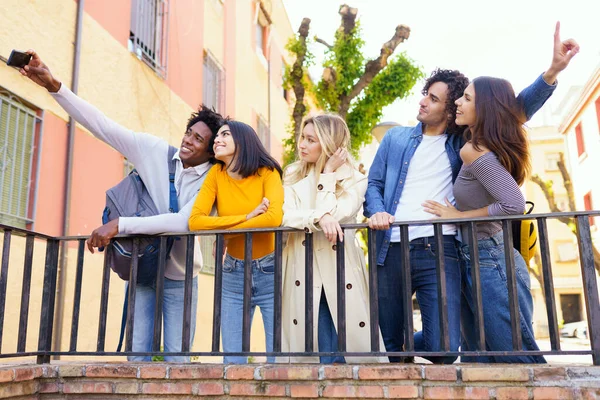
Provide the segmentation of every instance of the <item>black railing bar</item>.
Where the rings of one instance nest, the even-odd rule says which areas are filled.
[[[484,222],[508,220],[526,220],[542,218],[549,218],[553,219],[564,218],[572,218],[580,216],[600,216],[600,210],[591,210],[589,211],[580,211],[549,213],[539,213],[523,215],[517,215],[490,217],[481,217],[466,219],[462,218],[408,221],[396,222],[392,223],[391,226],[400,226],[404,225],[421,226],[439,224],[457,224],[471,222]],[[275,232],[298,232],[298,229],[285,227],[260,228],[227,230],[212,230],[185,232],[185,234],[191,234],[197,236],[209,236],[220,234],[258,233]],[[19,236],[24,236],[33,234],[36,238],[70,241],[75,241],[89,238],[91,235],[67,236],[51,236],[32,231],[17,228],[10,226],[0,224],[0,230],[5,229],[11,230]],[[181,232],[170,232],[159,235],[119,235],[115,236],[116,239],[120,238],[170,236],[182,236]],[[358,224],[340,224],[346,229],[361,229],[369,227],[367,223],[362,223]]]
[[[437,223],[434,227],[434,235],[436,243],[436,271],[437,279],[438,301],[438,314],[440,330],[440,349],[447,351],[450,351],[449,325],[448,316],[447,295],[445,261],[445,254],[443,230],[443,226]]]
[[[12,230],[5,230],[3,233],[3,237],[2,256],[0,266],[0,348],[1,350],[4,328],[4,321],[7,290],[7,285],[9,268],[9,264],[11,248],[11,242]]]
[[[513,350],[522,350],[522,335],[520,321],[520,312],[518,298],[518,291],[516,281],[516,265],[513,247],[513,240],[512,223],[509,221],[502,221],[503,233],[503,244],[505,256],[507,286],[508,292],[509,309]]]
[[[476,345],[479,350],[485,349],[485,332],[483,308],[482,291],[480,276],[479,257],[479,252],[477,236],[476,225],[473,221],[468,224],[468,240],[471,265],[472,294],[474,320],[476,336]]]
[[[346,336],[347,338],[346,329],[346,276],[345,257],[344,242],[340,240],[339,236],[338,236],[336,245],[334,245],[336,253],[337,303],[337,322],[338,350],[342,352],[346,350]],[[341,229],[344,233],[344,228]]]
[[[281,351],[282,316],[282,297],[283,293],[282,282],[282,266],[283,236],[281,232],[275,232],[274,263],[275,267],[274,274],[274,301],[273,342],[273,351]]]
[[[585,216],[580,216],[576,218],[577,233],[581,270],[581,274],[583,282],[583,287],[588,325],[588,335],[593,353],[593,361],[594,365],[600,365],[600,301],[598,291],[598,286],[596,276],[592,237],[590,229],[590,219]]]
[[[242,332],[242,351],[249,351],[251,343],[250,337],[251,331],[251,311],[252,289],[253,262],[252,257],[252,252],[253,238],[252,233],[245,233],[244,258],[244,264],[243,297]]]
[[[104,252],[104,261],[102,277],[101,297],[99,311],[99,317],[97,341],[97,351],[99,352],[105,350],[105,344],[107,320],[108,302],[110,285],[111,269],[109,264],[110,252],[112,252],[112,246],[107,246]],[[127,296],[127,291],[124,295]]]
[[[79,322],[81,303],[81,297],[83,274],[83,270],[85,250],[85,241],[81,240],[78,247],[76,271],[75,286],[73,296],[73,304],[71,326],[70,344],[69,347],[70,351],[76,351],[77,345]]]
[[[376,352],[380,352],[379,333],[379,315],[378,292],[378,285],[377,276],[378,270],[376,248],[376,231],[368,228],[368,240],[369,280],[368,286],[369,292],[370,320],[370,327],[371,351]]]
[[[402,302],[404,314],[403,316],[405,329],[404,334],[405,338],[404,343],[405,349],[409,351],[414,351],[414,345],[413,319],[412,296],[412,284],[410,260],[410,252],[409,233],[408,226],[400,226],[400,235],[401,257],[402,261],[401,266],[401,278]]]
[[[155,281],[156,287],[154,320],[153,333],[153,340],[152,347],[153,351],[160,351],[160,346],[162,333],[163,321],[164,284],[164,279],[156,279]],[[167,237],[161,237],[159,247],[159,256],[157,272],[157,277],[164,277],[166,266],[167,256],[166,258],[167,244]]]
[[[24,266],[21,294],[20,316],[18,337],[17,344],[17,352],[24,352],[26,347],[26,341],[29,313],[29,304],[31,288],[31,281],[33,262],[34,245],[35,239],[33,235],[27,235],[26,244]]]
[[[193,287],[194,257],[196,238],[192,235],[187,235],[186,238],[187,243],[186,246],[186,262],[185,266],[184,289],[183,319],[182,328],[182,334],[181,351],[190,351],[191,337],[192,337],[191,328],[192,313]]]
[[[544,288],[544,292],[546,303],[550,341],[552,350],[561,350],[561,345],[559,336],[557,312],[555,299],[552,268],[551,265],[551,255],[549,246],[547,222],[545,218],[539,218],[537,222],[539,246],[541,259],[541,269]]]
[[[135,316],[136,294],[139,260],[138,256],[139,252],[140,242],[139,238],[135,238],[133,241],[131,256],[129,281],[127,297],[128,295],[128,303],[126,323],[126,330],[125,351],[131,351],[133,344],[133,337],[135,321]]]
[[[43,234],[25,229],[17,228],[17,227],[0,224],[0,231],[8,230],[12,230],[13,235],[25,237],[29,235],[33,235],[35,238],[44,239],[57,239],[57,238],[49,235]]]
[[[122,356],[126,355],[131,356],[212,356],[216,357],[227,356],[266,356],[283,357],[306,356],[310,357],[327,355],[353,357],[389,357],[408,356],[425,357],[436,356],[434,357],[447,356],[525,356],[537,355],[552,356],[585,355],[593,355],[593,350],[563,350],[559,351],[545,350],[528,351],[494,351],[484,352],[480,351],[454,352],[419,352],[415,351],[397,352],[381,352],[377,353],[367,352],[304,352],[300,353],[296,352],[162,352],[158,353],[154,352],[87,352],[45,351],[22,353],[4,354],[0,354],[0,358],[6,358],[36,356]],[[417,366],[425,364],[413,364]],[[535,366],[538,364],[528,364]],[[541,366],[546,364],[539,364]]]
[[[213,295],[213,315],[212,338],[212,352],[218,352],[220,347],[221,318],[222,300],[223,259],[224,245],[224,239],[223,235],[216,235],[215,250],[214,290]]]
[[[305,326],[305,352],[312,352],[314,348],[314,335],[313,331],[314,327],[314,305],[313,301],[314,297],[313,272],[313,263],[314,259],[313,244],[313,234],[309,232],[305,232],[305,237],[304,241],[305,249]],[[319,300],[320,298],[320,292],[319,294]]]

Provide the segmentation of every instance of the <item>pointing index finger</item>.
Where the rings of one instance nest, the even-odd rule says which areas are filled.
[[[556,24],[555,28],[554,37],[555,44],[559,44],[561,43],[560,36],[560,21],[557,21]]]

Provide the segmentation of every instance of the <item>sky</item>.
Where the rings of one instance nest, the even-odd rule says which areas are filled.
[[[573,38],[581,45],[581,51],[573,59],[567,69],[560,74],[558,87],[551,99],[528,125],[534,126],[560,123],[560,114],[568,108],[561,104],[572,86],[584,85],[600,63],[600,0],[502,0],[498,1],[474,0],[449,1],[443,0],[349,0],[346,4],[357,8],[366,44],[363,50],[366,57],[373,58],[378,56],[382,44],[391,38],[397,25],[404,24],[411,28],[411,37],[397,47],[396,52],[403,51],[429,74],[435,67],[458,69],[471,79],[484,75],[505,78],[511,82],[516,92],[524,88],[550,66],[553,46],[553,37],[556,21],[561,21],[561,39]],[[317,36],[332,44],[335,31],[339,26],[340,18],[337,12],[342,1],[332,0],[283,0],[294,31],[298,28],[303,17],[311,18],[310,37]],[[403,124],[415,123],[422,80],[413,89],[413,95],[404,100],[399,100],[384,109],[383,121],[394,121]],[[311,68],[311,75],[317,79],[322,71],[318,68],[325,47],[316,43],[311,48],[317,59],[317,67]]]

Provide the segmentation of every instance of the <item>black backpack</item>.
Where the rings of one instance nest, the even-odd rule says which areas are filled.
[[[103,224],[119,217],[142,217],[158,215],[158,211],[138,172],[134,169],[131,173],[115,186],[106,191],[106,206],[103,212],[102,219]],[[156,280],[160,238],[139,238],[137,283],[144,285],[152,284]],[[127,282],[130,278],[130,272],[131,254],[133,246],[133,239],[121,238],[111,241],[112,251],[107,253],[109,267],[121,278]],[[169,211],[176,214],[179,210],[177,195],[174,183],[175,179],[176,161],[172,159],[177,149],[170,145],[167,157],[169,176]],[[168,257],[175,239],[174,237],[169,237],[167,241],[167,253],[163,256]]]

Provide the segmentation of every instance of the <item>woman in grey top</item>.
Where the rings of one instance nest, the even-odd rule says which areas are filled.
[[[457,100],[456,124],[469,126],[465,134],[467,141],[460,153],[463,164],[453,188],[456,204],[456,208],[446,200],[446,206],[433,201],[424,203],[425,210],[442,218],[467,218],[524,214],[525,200],[519,188],[526,178],[531,168],[527,137],[523,127],[524,116],[510,83],[499,78],[481,77],[476,79],[466,88],[462,97]],[[477,223],[477,233],[485,333],[486,349],[492,351],[512,351],[512,341],[502,222]],[[525,262],[517,250],[513,249],[515,262],[523,350],[539,350],[534,338],[532,323],[533,304],[530,289],[530,279]],[[476,336],[473,310],[470,254],[468,244],[461,245],[462,273],[465,289],[463,295],[465,299],[461,313],[463,336],[462,351],[476,351]],[[545,363],[544,356],[487,356],[483,357],[462,357],[462,362]]]

